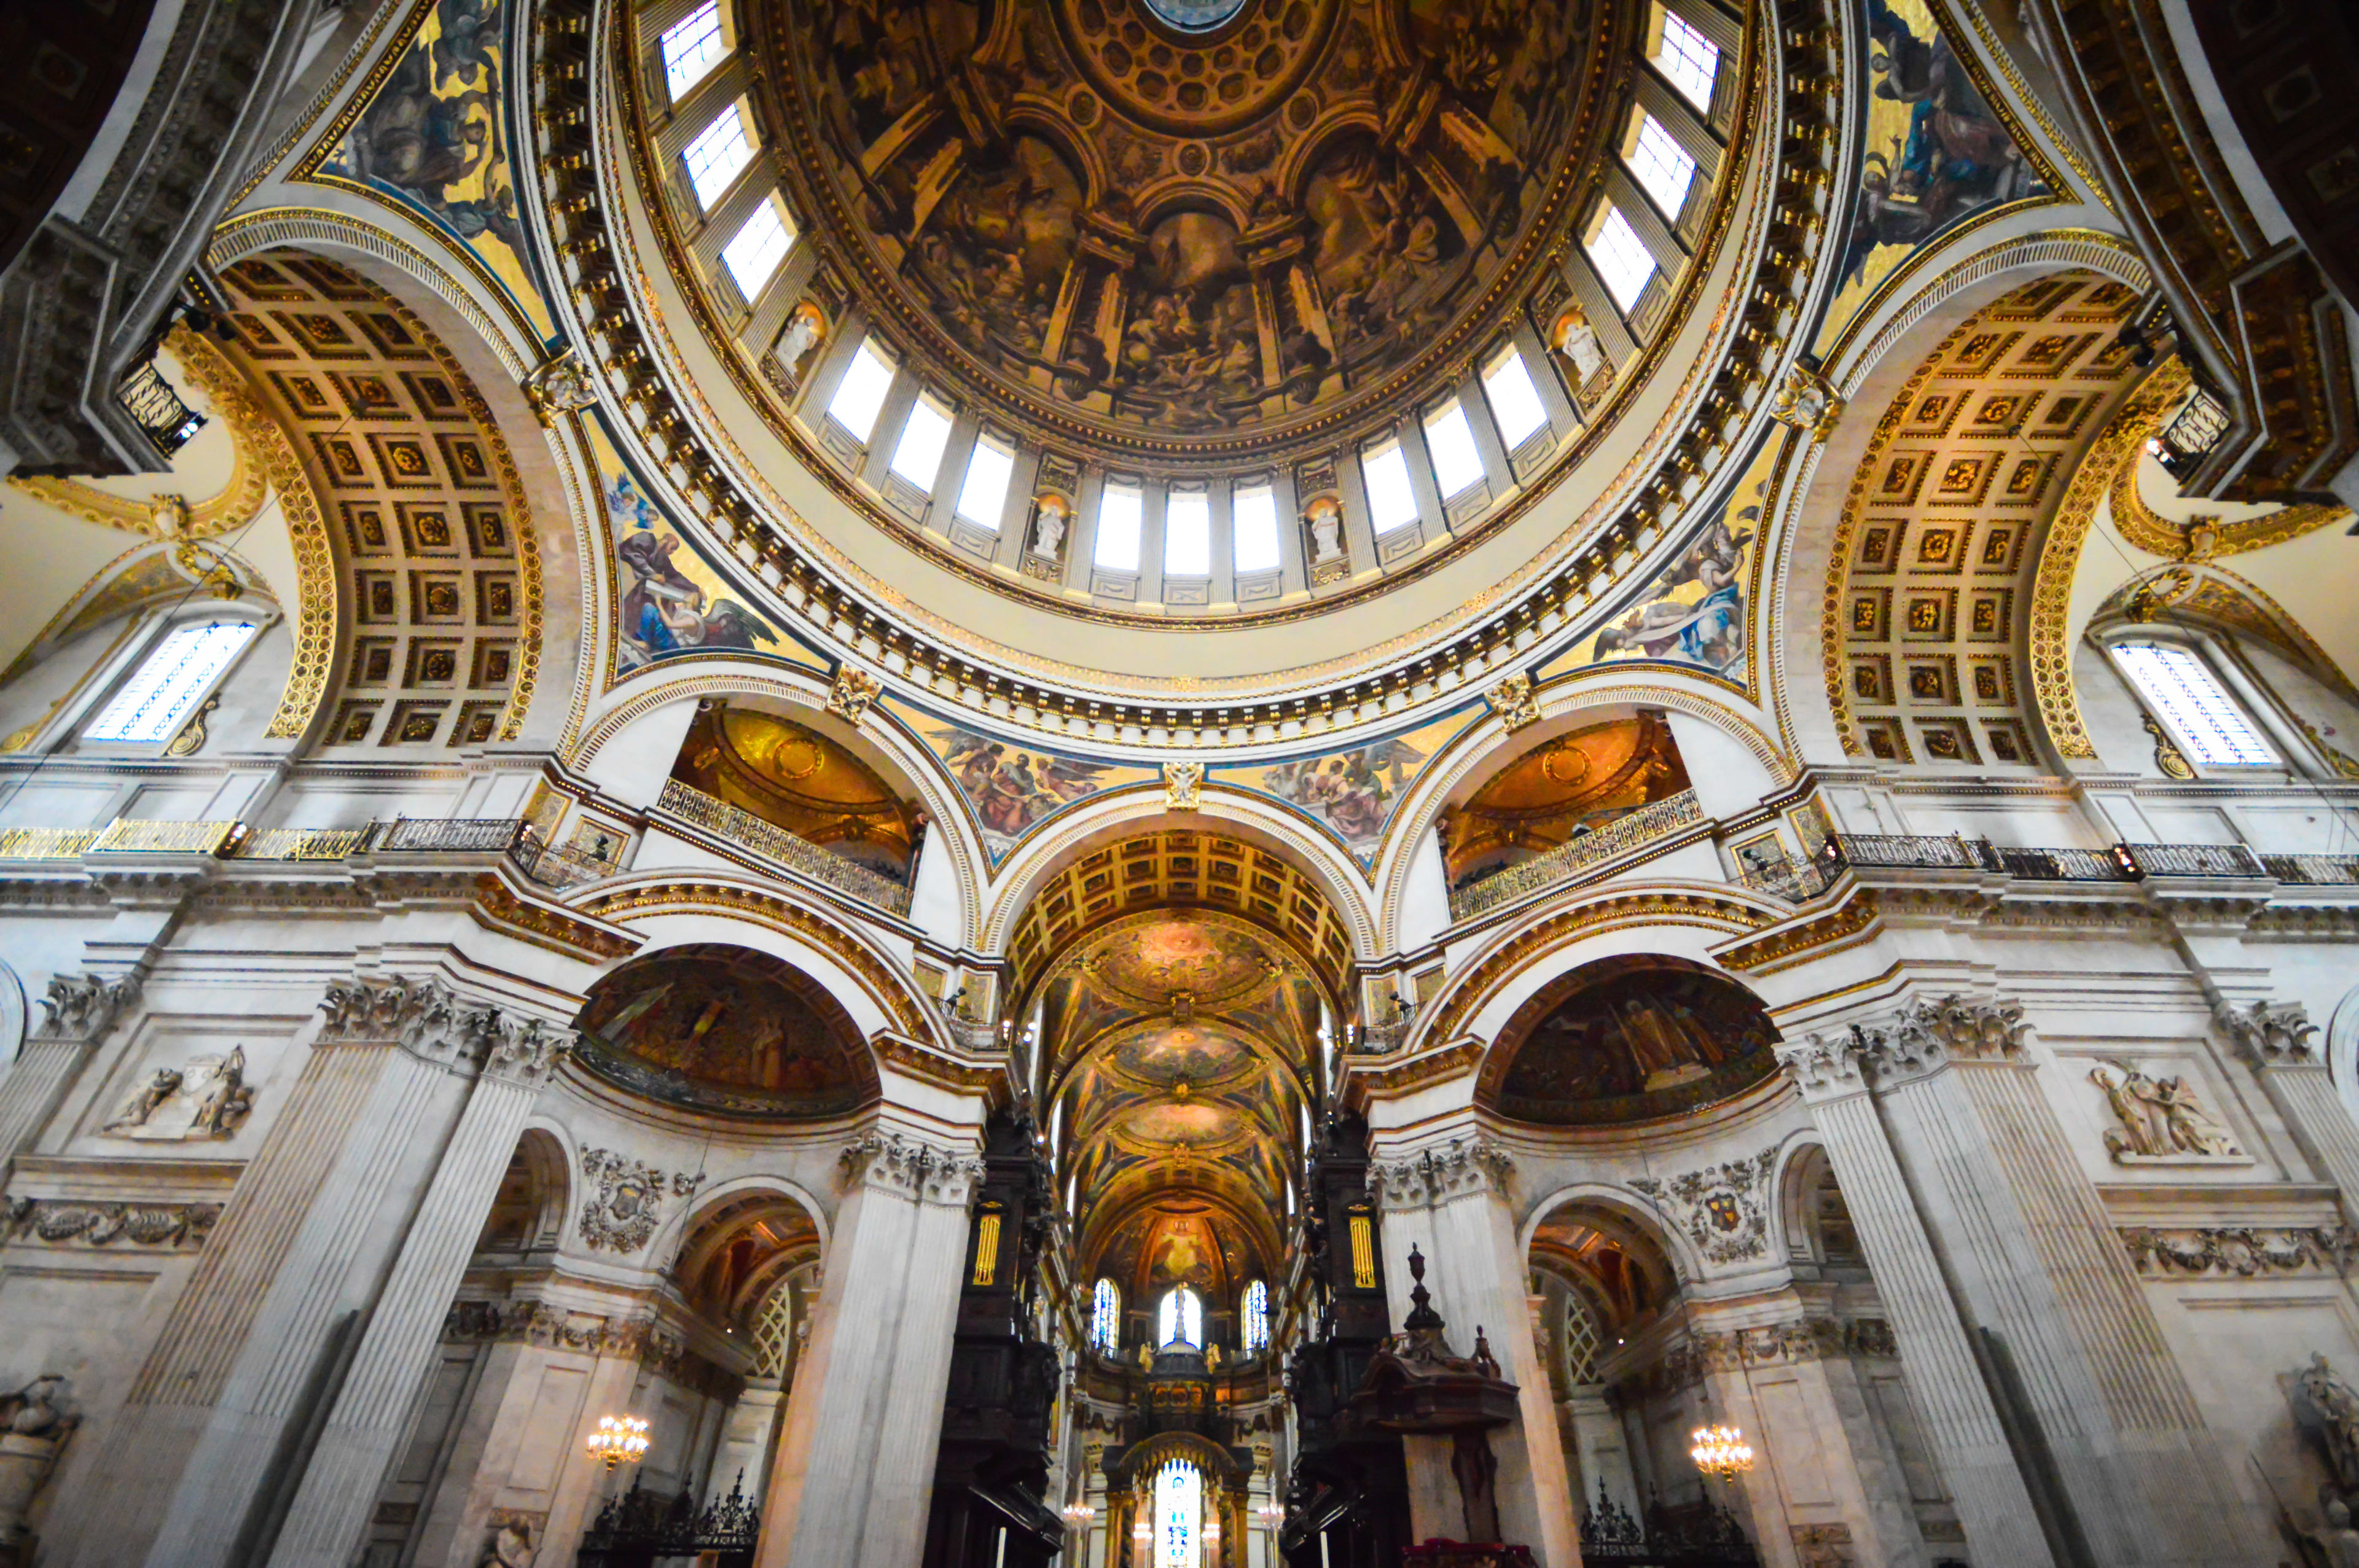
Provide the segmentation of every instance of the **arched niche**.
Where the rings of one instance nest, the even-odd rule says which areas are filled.
[[[1438,817],[1445,872],[1453,890],[1541,855],[1643,807],[1686,791],[1691,780],[1668,719],[1657,711],[1633,710],[1626,713],[1583,714],[1519,749],[1502,748],[1494,766],[1462,785]]]
[[[712,697],[700,702],[672,764],[669,781],[784,831],[903,887],[911,881],[929,817],[915,799],[915,787],[890,759],[838,720],[754,698]]]
[[[1864,1259],[1848,1207],[1823,1146],[1812,1143],[1795,1150],[1784,1167],[1778,1188],[1779,1211],[1790,1261],[1824,1269],[1864,1269]]]
[[[775,956],[726,943],[697,943],[668,947],[624,965],[594,984],[574,1024],[581,1034],[574,1056],[588,1071],[626,1091],[699,1112],[775,1121],[824,1120],[875,1102],[881,1087],[871,1049],[844,1007],[816,979]]]
[[[1759,999],[1735,981],[1691,960],[1653,952],[1598,958],[1556,978],[1526,1000],[1510,1018],[1486,1057],[1476,1088],[1476,1104],[1510,1120],[1551,1127],[1618,1126],[1683,1115],[1731,1098],[1762,1083],[1777,1069],[1773,1048],[1779,1035]]]
[[[571,1190],[568,1159],[557,1138],[545,1129],[528,1129],[521,1137],[501,1181],[476,1246],[476,1258],[516,1257],[554,1249],[563,1232]]]

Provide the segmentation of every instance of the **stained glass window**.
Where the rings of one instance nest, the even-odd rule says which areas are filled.
[[[251,622],[222,622],[179,627],[164,639],[84,731],[85,740],[138,743],[161,742],[175,733],[194,706],[256,633]]]
[[[1119,1353],[1120,1345],[1119,1294],[1111,1280],[1101,1278],[1096,1281],[1093,1291],[1090,1336],[1093,1344],[1110,1355]]]
[[[1156,1568],[1199,1568],[1199,1543],[1201,1523],[1201,1479],[1194,1466],[1185,1461],[1171,1460],[1158,1474],[1155,1489],[1155,1536],[1153,1560]]]
[[[1249,1355],[1267,1347],[1269,1336],[1267,1289],[1264,1281],[1256,1280],[1248,1287],[1243,1298],[1241,1331],[1244,1350]]]

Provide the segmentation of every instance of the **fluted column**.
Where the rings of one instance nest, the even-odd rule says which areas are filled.
[[[1479,1331],[1518,1392],[1518,1421],[1488,1435],[1497,1465],[1495,1483],[1500,1528],[1506,1541],[1527,1545],[1548,1568],[1571,1568],[1581,1562],[1571,1492],[1555,1416],[1551,1382],[1531,1335],[1525,1262],[1519,1249],[1508,1189],[1514,1165],[1508,1154],[1477,1135],[1397,1157],[1379,1157],[1371,1169],[1371,1184],[1381,1195],[1389,1303],[1396,1323],[1409,1311],[1409,1275],[1400,1263],[1414,1243],[1428,1257],[1428,1281],[1454,1353],[1471,1353]],[[1455,1498],[1455,1481],[1446,1474],[1440,1479]]]
[[[123,1009],[137,999],[142,985],[136,971],[111,978],[94,975],[54,976],[39,1003],[46,1014],[38,1029],[24,1043],[10,1071],[0,1081],[0,1170],[36,1139],[55,1112],[60,1099],[95,1048],[106,1037]]]
[[[484,1009],[469,1016],[470,1054],[482,1065],[386,1280],[367,1316],[365,1328],[267,1561],[276,1568],[344,1568],[352,1560],[452,1299],[539,1090],[568,1048],[571,1038],[539,1022]]]
[[[2340,1188],[2345,1222],[2359,1224],[2359,1125],[2334,1089],[2318,1030],[2300,1005],[2257,1001],[2243,1006],[2223,1000],[2214,1011],[2223,1033],[2251,1065],[2267,1098],[2319,1173]]]
[[[810,1337],[796,1374],[786,1425],[764,1510],[759,1568],[910,1568],[921,1551],[948,1381],[971,1198],[983,1170],[977,1138],[955,1149],[902,1130],[879,1130],[855,1141],[842,1155],[847,1195],[838,1215]]]
[[[1969,1321],[2001,1336],[2001,1378],[2019,1383],[2076,1524],[2096,1562],[2119,1565],[2247,1564],[2253,1530],[2101,1198],[2075,1159],[2037,1082],[2018,1005],[1951,998],[1940,1003],[1914,1000],[1891,1018],[1862,1027],[1860,1039],[1890,1136],[1957,1283]]]
[[[337,1353],[330,1341],[340,1317],[353,1308],[352,1282],[379,1273],[424,1179],[417,1154],[440,1149],[459,1113],[496,1012],[466,1004],[439,982],[362,979],[328,987],[313,1055],[366,1089],[341,1150],[329,1150],[333,1164],[316,1186],[289,1194],[306,1211],[220,1386],[147,1559],[157,1568],[211,1568],[247,1555],[264,1543],[286,1476],[288,1426],[306,1400],[318,1397],[318,1370]],[[404,1164],[419,1171],[405,1189]],[[394,1223],[361,1224],[363,1215]]]
[[[1778,1057],[1799,1089],[1821,1137],[1898,1344],[1904,1376],[1970,1542],[1994,1561],[2045,1568],[2055,1562],[1970,1344],[1967,1330],[1862,1075],[1859,1048],[1849,1033],[1834,1033],[1779,1046]]]

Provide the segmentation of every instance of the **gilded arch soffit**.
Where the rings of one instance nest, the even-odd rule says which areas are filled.
[[[280,422],[299,438],[354,593],[342,694],[323,745],[474,745],[517,737],[538,678],[544,611],[538,546],[530,508],[504,437],[478,389],[439,337],[413,312],[343,265],[315,254],[277,251],[243,256],[222,272],[242,363]]]
[[[1831,549],[1821,623],[1827,697],[1845,752],[1895,763],[2039,766],[2028,725],[2038,654],[2025,666],[2025,637],[2045,549],[2089,493],[2091,437],[2134,383],[2135,370],[2113,336],[2136,298],[2125,284],[2075,271],[2027,282],[1979,310],[1934,349],[1883,413],[1850,488]]]

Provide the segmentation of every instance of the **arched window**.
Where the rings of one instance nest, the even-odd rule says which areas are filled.
[[[1093,1344],[1108,1354],[1118,1354],[1120,1347],[1119,1293],[1111,1280],[1102,1278],[1096,1281],[1093,1291],[1090,1338]]]
[[[1190,1289],[1182,1286],[1170,1291],[1162,1300],[1158,1312],[1158,1326],[1157,1343],[1159,1346],[1177,1344],[1199,1349],[1203,1346],[1201,1298]]]
[[[1199,1568],[1199,1545],[1201,1519],[1201,1478],[1194,1465],[1183,1460],[1169,1461],[1158,1474],[1155,1487],[1155,1541],[1152,1559],[1155,1568]]]
[[[2113,644],[2112,654],[2150,709],[2171,732],[2185,757],[2201,768],[2264,767],[2280,765],[2280,759],[2202,657],[2190,648],[2169,643],[2123,642]]]
[[[1243,1299],[1241,1329],[1243,1350],[1249,1355],[1268,1347],[1269,1336],[1267,1289],[1264,1281],[1256,1280],[1248,1285]]]

